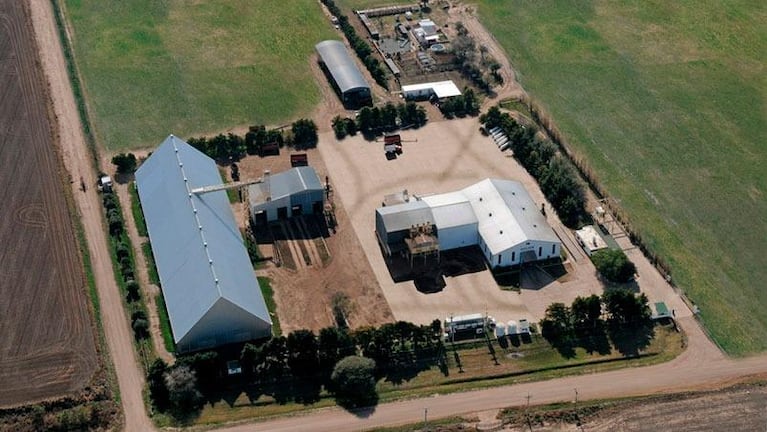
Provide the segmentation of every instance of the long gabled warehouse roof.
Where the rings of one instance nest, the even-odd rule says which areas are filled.
[[[179,344],[203,319],[213,326],[225,326],[228,316],[234,316],[259,328],[270,328],[271,320],[226,194],[223,190],[201,194],[191,193],[193,189],[223,183],[214,161],[179,138],[170,135],[136,172],[136,182],[157,267],[175,341]]]
[[[315,48],[335,81],[341,92],[344,93],[350,90],[365,88],[369,89],[370,87],[354,61],[350,56],[345,46],[341,41],[333,40],[326,40],[317,44]]]

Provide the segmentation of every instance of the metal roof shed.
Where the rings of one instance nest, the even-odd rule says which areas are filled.
[[[226,194],[223,190],[201,194],[192,193],[192,189],[223,183],[214,161],[172,134],[160,146],[142,165],[136,172],[136,182],[166,305],[177,348],[182,353],[239,342],[271,336],[271,320]]]
[[[331,75],[341,93],[342,98],[344,102],[365,102],[370,99],[371,95],[370,87],[364,78],[361,72],[352,58],[350,57],[345,45],[341,42],[336,40],[327,40],[317,44],[315,48],[325,66]]]

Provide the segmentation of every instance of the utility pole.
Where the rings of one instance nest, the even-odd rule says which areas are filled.
[[[529,405],[531,396],[529,392],[526,397],[527,401],[525,412],[527,422],[529,429],[530,432],[532,432],[532,426],[530,417],[529,412]]]
[[[427,423],[428,407],[425,407],[424,410],[424,428],[426,428]]]

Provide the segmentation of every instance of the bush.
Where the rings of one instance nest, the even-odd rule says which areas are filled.
[[[293,123],[292,122],[293,143],[296,148],[311,148],[316,147],[318,139],[317,132],[317,126],[311,119],[300,119]]]
[[[130,153],[121,153],[114,156],[111,161],[116,167],[118,173],[123,174],[129,174],[133,173],[136,169],[137,164],[137,160],[134,154]]]
[[[149,335],[149,325],[147,319],[137,319],[133,321],[132,326],[136,339],[146,339]]]
[[[593,262],[600,274],[610,281],[618,283],[625,283],[633,280],[636,269],[635,265],[629,260],[623,251],[611,249],[604,249],[598,251],[591,256]]]
[[[348,356],[339,361],[335,366],[331,376],[331,380],[336,397],[340,405],[350,407],[369,406],[377,401],[376,382],[374,374],[376,363],[371,359],[357,356]]]

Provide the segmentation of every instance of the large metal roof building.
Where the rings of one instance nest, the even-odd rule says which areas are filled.
[[[362,105],[369,103],[371,99],[371,91],[369,85],[354,61],[350,56],[345,46],[341,41],[333,40],[327,40],[317,44],[315,48],[319,55],[322,62],[332,77],[341,95],[343,102],[347,104]]]
[[[271,336],[271,320],[225,191],[221,190],[204,193],[192,192],[197,188],[221,184],[222,180],[214,161],[179,138],[170,135],[136,172],[136,183],[157,267],[175,341],[178,351],[187,352]]]
[[[441,251],[475,245],[479,246],[491,267],[508,266],[545,259],[558,257],[562,244],[521,183],[508,180],[486,179],[458,191],[412,198],[405,203],[382,207],[376,210],[376,233],[383,250],[388,255],[405,249],[401,244],[409,235],[414,225],[432,224]]]

